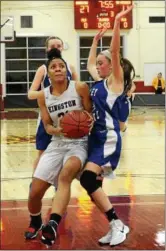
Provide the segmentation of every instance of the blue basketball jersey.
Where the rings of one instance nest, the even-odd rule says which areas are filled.
[[[45,76],[42,84],[43,84],[43,88],[48,88],[46,87],[50,86],[50,80],[47,74],[47,72]]]
[[[116,101],[116,106],[118,118],[118,120],[122,122],[126,122],[129,116],[131,109],[131,104],[129,96],[128,98],[125,94],[121,94],[123,95],[120,95]]]
[[[88,152],[88,161],[92,162],[102,167],[110,167],[113,171],[117,166],[119,161],[121,150],[121,140],[119,123],[119,119],[118,106],[120,102],[118,104],[118,99],[121,94],[117,94],[109,90],[107,86],[106,80],[102,80],[97,82],[92,86],[91,91],[91,96],[93,109],[92,111],[94,119],[94,126],[89,137]]]
[[[72,80],[72,72],[68,63],[66,63],[67,67],[67,77],[69,81]]]
[[[120,130],[119,126],[118,117],[118,107],[116,102],[118,98],[121,95],[111,92],[107,87],[106,80],[103,80],[96,82],[92,87],[90,92],[93,106],[92,109],[93,116],[95,121],[94,124],[94,130],[96,131],[105,130],[105,129],[118,131]]]
[[[45,64],[43,64],[44,69],[44,73],[43,80],[40,86],[39,87],[38,91],[43,89],[49,86],[50,86],[50,82],[49,78],[47,74],[47,69]]]

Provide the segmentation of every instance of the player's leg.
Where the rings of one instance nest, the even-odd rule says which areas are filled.
[[[36,159],[35,160],[33,164],[33,170],[32,177],[38,164],[41,156],[43,154],[44,150],[38,150]]]
[[[87,190],[88,194],[90,194],[98,208],[104,213],[108,220],[109,221],[110,229],[106,235],[99,240],[100,245],[101,244],[106,244],[115,245],[119,244],[125,240],[126,239],[126,235],[129,231],[129,228],[123,224],[123,223],[118,217],[109,199],[106,195],[103,190],[98,184],[96,179],[98,175],[101,171],[101,167],[97,166],[96,164],[88,162],[86,166],[84,171],[81,177],[81,185]]]
[[[40,120],[40,122],[38,124],[36,135],[36,148],[38,151],[38,155],[35,161],[34,162],[33,167],[35,172],[35,170],[38,164],[40,158],[43,153],[47,148],[51,141],[52,135],[47,134],[44,127],[42,120]]]
[[[126,234],[129,230],[129,228],[123,224],[121,220],[118,217],[109,199],[106,195],[103,190],[97,182],[97,178],[100,173],[104,172],[104,176],[110,176],[111,172],[117,167],[119,161],[121,149],[121,139],[120,134],[113,131],[107,133],[106,138],[105,136],[106,141],[103,140],[103,134],[100,141],[99,136],[96,141],[96,134],[91,134],[89,138],[91,140],[88,146],[89,150],[89,154],[88,159],[89,161],[86,166],[80,179],[81,184],[85,189],[91,196],[96,204],[99,208],[105,215],[109,221],[110,229],[106,236],[105,236],[99,240],[100,243],[105,244],[116,245],[122,242],[126,239]]]
[[[86,160],[87,156],[87,147],[83,145],[84,146],[78,145],[74,145],[71,150],[67,153],[64,159],[64,165],[59,175],[58,180],[58,186],[56,194],[55,194],[52,206],[52,212],[50,216],[50,219],[48,223],[42,230],[42,242],[47,245],[50,246],[53,244],[56,238],[57,234],[57,228],[61,220],[62,216],[66,211],[68,203],[69,203],[70,197],[71,184],[74,178],[76,178],[76,177],[78,173],[82,168]]]
[[[47,148],[51,141],[51,137],[53,136],[47,134],[44,127],[42,120],[40,120],[40,122],[38,124],[36,136],[36,149],[38,150],[36,159],[35,160],[33,164],[33,169],[32,178],[35,171],[41,157],[43,153]],[[30,190],[31,188],[31,182],[30,184]]]
[[[105,194],[100,185],[101,185],[98,181],[98,177],[99,175],[102,171],[101,167],[92,162],[88,162],[86,166],[80,179],[81,184],[85,189],[89,195],[90,195],[104,213],[106,211],[113,207],[112,206],[108,198]]]
[[[32,183],[32,184],[29,195],[28,206],[29,211],[30,215],[30,222],[28,231],[26,231],[25,236],[26,239],[31,239],[35,238],[40,228],[42,222],[41,217],[41,205],[42,205],[41,201],[44,195],[46,190],[51,186],[49,185],[54,185],[54,181],[59,174],[61,168],[63,164],[63,159],[64,151],[58,146],[57,146],[55,142],[51,142],[47,149],[43,154],[40,159],[37,167],[34,173],[34,177]]]
[[[31,187],[28,200],[28,206],[30,217],[30,223],[28,229],[25,233],[25,238],[28,239],[34,239],[37,235],[40,230],[41,230],[42,226],[42,219],[41,215],[42,199],[46,191],[50,186],[50,184],[44,181],[37,178],[33,178],[31,185]]]

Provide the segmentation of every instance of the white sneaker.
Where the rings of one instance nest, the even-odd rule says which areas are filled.
[[[110,228],[111,228],[107,234],[98,241],[100,245],[101,244],[109,244],[111,246],[117,245],[123,242],[126,238],[127,233],[129,233],[129,227],[123,224],[123,222],[121,220],[117,219],[118,220],[112,220],[110,223]]]

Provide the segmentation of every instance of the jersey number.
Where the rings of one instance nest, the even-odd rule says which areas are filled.
[[[63,116],[67,113],[69,112],[67,110],[64,114],[64,112],[59,113],[58,116],[59,117]]]

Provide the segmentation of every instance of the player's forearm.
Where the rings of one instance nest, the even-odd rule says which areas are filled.
[[[85,111],[86,111],[90,114],[92,115],[92,106],[91,105],[88,105],[84,106]]]
[[[90,51],[87,64],[87,69],[89,70],[91,67],[96,65],[96,59],[97,51],[96,53],[97,49],[97,42],[95,41],[93,41]]]
[[[94,41],[90,50],[90,51],[87,64],[87,69],[89,73],[92,77],[94,81],[99,81],[100,79],[100,78],[97,71],[96,66],[96,60],[97,56],[96,52],[97,48],[97,43],[98,42]]]
[[[111,53],[119,53],[120,45],[120,20],[116,19],[115,20],[113,32],[113,36],[111,41],[110,48]]]
[[[92,112],[92,103],[90,99],[88,98],[89,99],[85,98],[82,100],[82,101],[84,109],[85,110],[90,113]]]
[[[39,96],[39,91],[31,91],[31,89],[28,93],[28,99],[33,100],[37,99]]]
[[[136,89],[136,85],[133,83],[132,82],[131,93],[133,93]]]
[[[47,133],[47,134],[51,135],[55,135],[57,133],[57,129],[52,125],[51,124],[47,124],[44,126]]]
[[[62,128],[58,127],[54,127],[54,126],[50,124],[46,124],[48,125],[45,125],[45,129],[47,133],[47,134],[52,135],[59,136],[64,135],[66,134],[62,133]]]

